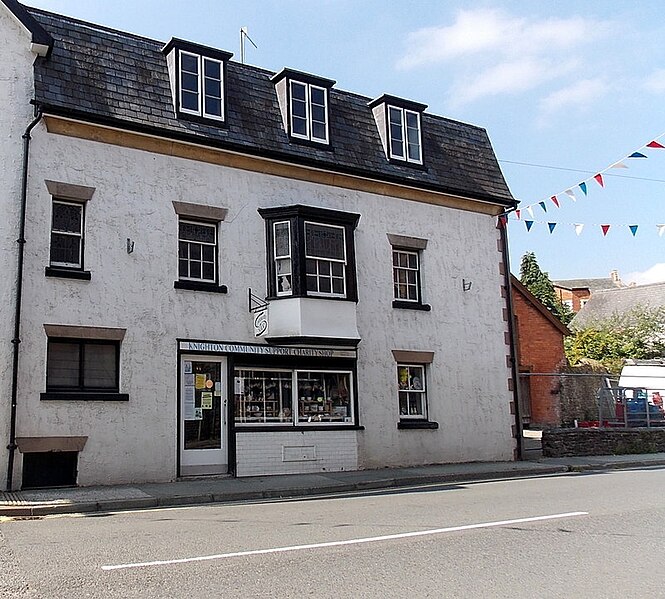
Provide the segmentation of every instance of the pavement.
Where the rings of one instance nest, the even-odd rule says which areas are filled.
[[[397,489],[403,487],[554,475],[576,472],[665,466],[665,453],[633,455],[542,458],[535,461],[497,462],[480,462],[341,472],[237,478],[223,477],[189,478],[170,482],[124,485],[28,490],[0,493],[0,518],[20,518],[79,513],[104,512],[190,505],[302,497],[364,491]]]

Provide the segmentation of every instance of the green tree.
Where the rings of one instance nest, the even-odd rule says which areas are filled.
[[[617,314],[602,321],[594,322],[565,339],[564,344],[567,358],[572,365],[590,361],[600,363],[616,375],[620,372],[624,359],[648,359],[665,357],[665,307],[651,308],[639,306],[624,314]]]
[[[536,257],[533,252],[527,252],[522,256],[520,267],[520,280],[531,293],[542,302],[544,306],[565,324],[569,323],[573,316],[572,311],[558,299],[552,283],[547,272],[543,272],[538,265]]]

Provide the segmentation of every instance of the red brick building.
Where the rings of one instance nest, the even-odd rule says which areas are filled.
[[[534,426],[556,426],[560,423],[559,377],[539,376],[535,373],[553,373],[566,363],[563,344],[564,336],[570,334],[569,329],[544,306],[516,277],[511,276],[513,295],[513,305],[516,327],[516,340],[519,372],[529,376],[520,376],[520,407],[523,424]]]
[[[574,313],[578,313],[590,298],[593,293],[600,290],[619,288],[624,287],[617,270],[613,270],[608,278],[581,279],[561,280],[553,281],[555,292],[559,300],[570,308]]]

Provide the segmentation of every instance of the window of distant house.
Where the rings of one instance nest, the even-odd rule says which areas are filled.
[[[41,399],[50,400],[68,399],[97,400],[128,400],[128,395],[119,393],[120,381],[120,346],[126,330],[64,325],[44,325],[48,336],[46,360],[46,392],[41,394]]]
[[[303,82],[290,80],[290,94],[291,136],[321,143],[328,143],[328,105],[326,88]]]
[[[178,271],[180,280],[214,283],[217,281],[217,224],[184,219],[180,219],[178,225],[178,241],[179,245],[178,260]]]
[[[421,138],[420,115],[418,112],[394,106],[388,106],[389,132],[389,141],[390,157],[394,159],[407,161],[411,163],[422,164]]]
[[[180,112],[217,120],[224,120],[224,102],[223,98],[224,80],[224,63],[221,61],[181,50],[179,56]]]
[[[268,269],[269,297],[316,297],[355,300],[357,296],[356,287],[354,249],[354,231],[360,215],[298,205],[258,210],[266,221],[266,230],[268,238],[269,258]]]
[[[54,199],[52,206],[50,261],[51,266],[83,270],[84,213],[84,204],[80,203]]]
[[[425,374],[425,365],[419,365],[397,364],[397,370],[399,414],[401,419],[427,419],[427,398]]]

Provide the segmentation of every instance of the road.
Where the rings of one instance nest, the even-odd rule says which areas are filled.
[[[108,514],[0,522],[0,598],[174,598],[183,599],[247,597],[429,597],[592,598],[665,597],[665,469],[645,469],[413,488],[401,491],[275,502],[215,505]]]

